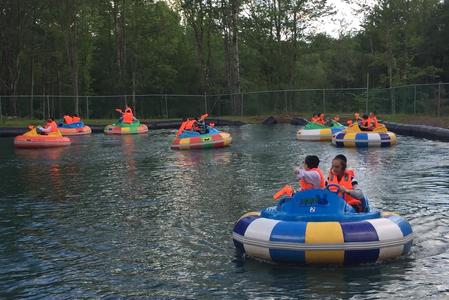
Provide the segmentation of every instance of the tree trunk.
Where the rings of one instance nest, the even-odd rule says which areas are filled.
[[[60,16],[63,18],[61,23],[63,28],[65,32],[65,43],[68,62],[72,84],[72,90],[74,98],[74,110],[76,114],[79,114],[79,92],[78,69],[77,36],[77,8],[75,0],[67,0],[63,2],[64,13]]]
[[[230,30],[231,34],[231,56],[232,54],[231,61],[232,65],[231,66],[232,89],[234,104],[234,109],[233,113],[236,114],[240,109],[240,76],[239,69],[240,65],[239,54],[238,31],[238,18],[240,7],[239,0],[231,0],[231,26]]]
[[[119,74],[119,86],[122,90],[122,92],[126,93],[126,82],[125,84],[127,66],[126,65],[126,50],[125,27],[125,5],[124,0],[114,0],[112,3],[113,7],[112,8],[114,15],[114,32],[116,44],[116,58]]]
[[[31,71],[30,69],[31,77],[31,81],[30,100],[30,108],[29,106],[30,112],[30,119],[33,119],[34,115],[34,58],[32,55],[31,60]]]

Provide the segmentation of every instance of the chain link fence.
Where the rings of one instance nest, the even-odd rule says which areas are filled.
[[[346,114],[374,111],[378,114],[418,114],[438,117],[443,116],[449,116],[449,83],[409,85],[382,89],[353,88],[345,89],[311,89],[250,92],[237,94],[197,95],[175,95],[161,94],[139,95],[97,96],[79,96],[77,100],[74,96],[59,96],[55,95],[37,96],[22,95],[12,96],[0,96],[0,118],[44,119],[51,116],[58,118],[67,113],[71,114],[76,112],[76,106],[80,117],[87,119],[109,119],[118,118],[114,108],[123,108],[125,104],[133,107],[137,117],[142,119],[161,118],[176,118],[192,116],[207,112],[212,116],[247,116],[285,114],[309,114],[316,112]]]

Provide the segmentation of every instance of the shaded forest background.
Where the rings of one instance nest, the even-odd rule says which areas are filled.
[[[321,17],[333,13],[333,8],[324,0],[175,0],[171,2],[138,0],[0,0],[0,95],[75,95],[95,95],[167,93],[172,94],[196,94],[237,93],[245,91],[311,88],[346,88],[367,86],[381,88],[410,83],[429,83],[449,80],[449,1],[427,0],[380,0],[374,7],[360,6],[360,12],[366,16],[359,31],[342,33],[336,38],[309,30],[312,23]],[[14,97],[10,97],[9,113],[15,115]]]

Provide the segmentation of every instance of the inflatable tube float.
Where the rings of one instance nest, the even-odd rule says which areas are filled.
[[[388,131],[386,127],[382,124],[376,128],[372,131],[363,131],[359,128],[358,124],[354,124],[341,132],[337,133],[332,136],[332,142],[335,146],[340,147],[388,147],[397,144],[397,138],[395,133]]]
[[[14,142],[15,147],[20,148],[47,148],[67,146],[71,144],[71,140],[67,137],[63,137],[59,131],[51,133],[44,135],[37,133],[36,128],[33,128],[25,134],[15,137]]]
[[[62,123],[58,124],[58,128],[63,136],[79,135],[83,135],[90,134],[92,131],[90,127],[85,125],[83,122],[76,122],[74,123],[68,124]]]
[[[110,125],[107,125],[104,129],[104,133],[107,134],[139,134],[146,133],[148,132],[148,128],[146,125],[142,124],[138,120],[131,123],[126,123],[118,122],[114,124]]]
[[[330,141],[333,135],[345,129],[346,127],[339,123],[332,120],[332,126],[330,127],[316,123],[308,122],[304,128],[297,131],[297,140],[316,141]]]
[[[195,131],[185,130],[178,136],[174,140],[171,146],[171,149],[178,150],[202,149],[211,148],[217,148],[229,146],[231,144],[232,140],[230,133],[220,131],[212,127],[207,126],[208,132],[204,134],[199,134],[201,133]]]
[[[409,223],[404,219],[396,214],[380,212],[369,208],[368,200],[364,199],[365,212],[358,213],[335,193],[327,190],[309,190],[298,192],[291,197],[287,197],[280,200],[277,206],[266,208],[259,212],[254,212],[243,215],[235,224],[233,231],[233,239],[235,246],[239,252],[255,258],[269,261],[305,264],[328,264],[347,265],[367,263],[375,263],[398,257],[406,254],[410,251],[413,239],[413,232]]]

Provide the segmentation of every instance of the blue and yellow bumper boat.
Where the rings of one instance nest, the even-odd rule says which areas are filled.
[[[395,133],[388,131],[386,127],[382,123],[378,127],[371,131],[362,131],[358,125],[359,124],[354,124],[342,131],[337,133],[332,136],[332,142],[335,146],[340,147],[359,147],[357,148],[366,147],[389,147],[397,143],[397,137]]]
[[[308,190],[302,192],[298,192],[291,197],[287,197],[280,200],[277,206],[266,208],[259,212],[253,212],[243,215],[235,224],[233,231],[233,240],[237,250],[251,257],[270,261],[306,264],[330,264],[345,265],[380,262],[407,254],[410,250],[413,238],[413,232],[409,223],[404,219],[396,214],[380,212],[369,208],[368,200],[364,200],[364,212],[358,213],[335,193],[327,190]]]

